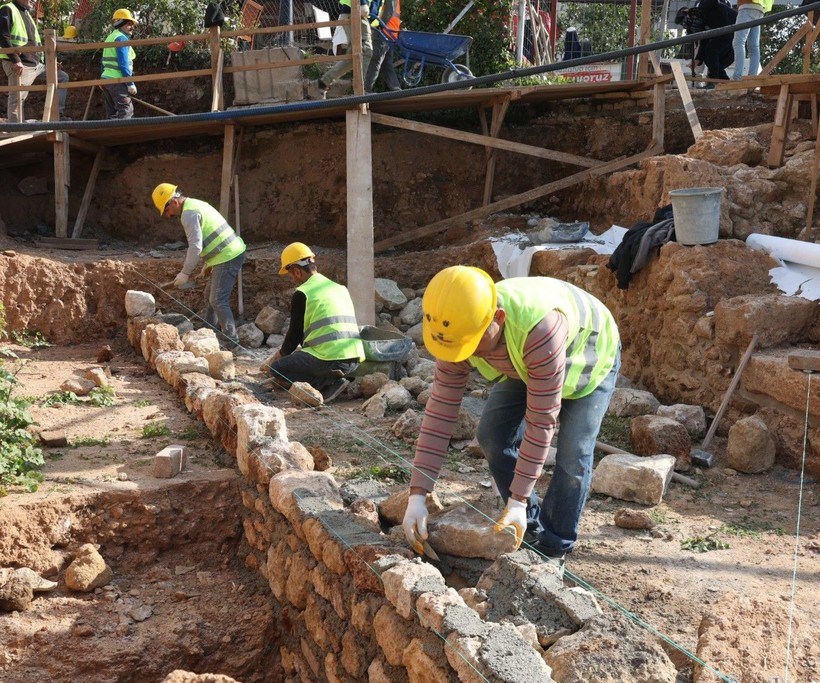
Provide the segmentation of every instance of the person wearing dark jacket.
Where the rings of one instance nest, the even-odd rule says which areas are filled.
[[[737,18],[737,11],[722,0],[701,0],[693,8],[681,8],[676,16],[676,22],[686,27],[689,34],[734,25]],[[701,40],[694,58],[695,65],[705,64],[708,70],[708,77],[712,79],[730,80],[725,69],[734,62],[733,34],[729,33],[722,36]],[[710,84],[706,87],[714,88],[714,84]]]
[[[34,0],[14,0],[0,6],[0,47],[11,48],[42,46],[39,32],[31,13],[35,4]],[[14,52],[0,54],[0,62],[11,86],[29,86],[38,78],[44,75],[46,71],[41,52]],[[23,123],[26,119],[24,113],[24,103],[28,95],[27,90],[8,92],[7,119],[9,123]],[[67,89],[58,89],[58,109],[61,118],[66,119],[64,115],[67,93]],[[70,81],[67,73],[58,68],[57,83],[64,83]]]

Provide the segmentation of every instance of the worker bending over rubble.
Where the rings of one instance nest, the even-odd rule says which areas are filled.
[[[280,275],[289,275],[296,287],[291,303],[291,318],[287,334],[281,348],[263,363],[263,369],[271,370],[277,382],[287,388],[294,382],[307,382],[322,394],[325,404],[337,398],[349,383],[345,376],[355,371],[365,355],[351,297],[346,287],[336,283],[318,272],[313,251],[300,241],[286,246],[281,255]]]
[[[435,376],[416,447],[409,499],[402,526],[409,541],[419,554],[427,534],[426,494],[432,491],[448,447],[471,370],[475,367],[487,380],[500,380],[493,387],[478,426],[477,437],[506,506],[493,531],[514,527],[517,550],[526,532],[529,543],[563,574],[564,559],[577,541],[580,517],[590,486],[595,442],[612,394],[620,365],[620,341],[617,326],[609,310],[592,295],[566,282],[546,277],[512,278],[495,284],[487,273],[474,267],[454,266],[437,273],[423,295],[423,337],[426,348],[436,359]],[[560,420],[555,469],[541,505],[533,489],[542,471],[554,431]]]
[[[188,282],[201,257],[204,263],[201,274],[205,276],[210,275],[205,288],[206,323],[215,329],[217,324],[231,344],[238,344],[236,325],[230,304],[231,295],[244,262],[246,246],[242,238],[238,236],[219,211],[204,201],[187,197],[180,193],[177,186],[169,183],[161,183],[152,192],[153,203],[163,217],[179,217],[187,238],[188,248],[185,260],[173,283],[178,289]]]

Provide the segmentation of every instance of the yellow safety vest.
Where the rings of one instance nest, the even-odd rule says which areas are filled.
[[[117,56],[116,40],[121,34],[130,39],[127,34],[118,29],[114,29],[108,36],[105,41],[107,43],[112,43],[112,47],[107,47],[103,50],[102,61],[103,70],[101,76],[103,78],[123,78],[127,76],[121,72]],[[132,64],[136,56],[135,50],[130,46],[128,46],[129,53],[129,60]]]
[[[355,315],[355,311],[348,289],[318,273],[314,273],[308,280],[296,289],[306,295],[306,305],[304,321],[304,338],[302,344],[302,350],[322,360],[330,361],[351,359],[364,360],[364,351]]]
[[[555,310],[563,314],[567,321],[569,329],[566,352],[566,366],[562,397],[568,399],[581,398],[593,392],[608,374],[614,365],[620,340],[617,326],[609,310],[594,296],[566,282],[546,277],[525,277],[505,280],[497,283],[498,307],[505,310],[504,336],[512,363],[521,379],[526,383],[528,375],[524,359],[524,347],[528,334],[546,315]],[[474,356],[467,359],[488,380],[499,379],[499,372],[483,359]]]
[[[25,21],[23,14],[17,6],[12,2],[1,6],[0,7],[8,7],[11,9],[12,21],[10,40],[12,47],[22,47],[28,45],[28,34]],[[34,19],[31,19],[33,26],[36,45],[41,45],[41,39]],[[0,59],[11,59],[11,54],[0,54]],[[44,55],[40,53],[40,61],[43,61]]]
[[[200,255],[207,266],[212,266],[227,262],[245,252],[246,246],[244,242],[227,223],[222,215],[216,209],[206,202],[188,197],[183,204],[182,212],[191,210],[199,212],[202,218],[201,225],[203,240],[203,247]]]

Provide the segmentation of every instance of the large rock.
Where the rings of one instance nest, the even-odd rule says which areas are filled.
[[[741,129],[724,129],[704,131],[703,135],[688,149],[686,156],[703,160],[721,167],[727,167],[742,164],[748,166],[757,166],[762,162],[764,151],[766,147],[755,129],[751,128]]]
[[[423,317],[422,304],[422,299],[417,297],[408,302],[408,304],[403,308],[399,314],[399,319],[402,324],[407,327],[411,327],[421,322]]]
[[[65,579],[66,586],[73,590],[81,592],[90,592],[109,583],[113,577],[113,573],[95,547],[91,544],[84,544],[79,550],[75,558],[69,566],[66,572]]]
[[[409,497],[409,488],[405,488],[394,494],[379,504],[379,515],[391,525],[398,525],[402,523]],[[430,514],[443,510],[443,506],[436,493],[429,493],[426,499],[426,506]]]
[[[458,505],[430,518],[428,524],[430,545],[438,552],[461,557],[495,560],[502,554],[512,552],[517,544],[514,534],[504,531],[496,532],[492,530],[493,521],[473,507]]]
[[[774,464],[776,452],[775,442],[765,422],[756,415],[739,420],[729,430],[727,446],[727,464],[733,469],[746,473],[758,473],[765,472]]]
[[[4,580],[0,578],[0,610],[7,611],[24,611],[29,608],[33,599],[33,589],[29,582],[15,572],[11,572]]]
[[[661,502],[674,470],[675,458],[670,455],[659,455],[651,457],[642,457],[629,454],[611,454],[604,457],[598,464],[593,473],[591,487],[592,492],[646,505],[656,505]]]
[[[407,303],[407,298],[401,291],[395,281],[382,278],[375,278],[375,301],[389,311],[400,311]]]
[[[642,415],[650,415],[655,414],[661,404],[656,397],[650,392],[637,389],[616,387],[613,392],[607,412],[610,414],[621,417],[634,417]]]
[[[698,406],[682,404],[676,404],[668,406],[659,406],[656,413],[658,416],[672,419],[682,424],[686,429],[692,438],[698,438],[704,434],[706,430],[706,420],[704,411],[702,407]]]
[[[220,351],[219,341],[213,329],[207,328],[202,328],[198,330],[192,330],[184,334],[181,340],[183,344],[184,350],[192,353],[197,357],[207,358],[212,353]]]
[[[227,350],[223,351],[220,350],[210,353],[206,357],[210,376],[221,381],[231,381],[235,378],[236,372],[234,357],[232,352]]]
[[[153,316],[156,311],[156,304],[154,296],[149,293],[136,290],[127,290],[125,297],[125,306],[127,317]]]
[[[288,318],[284,313],[271,306],[265,306],[260,311],[254,321],[255,325],[259,329],[266,335],[274,334],[279,335],[282,331],[284,325]]]
[[[237,334],[239,342],[244,348],[257,348],[261,347],[264,341],[264,333],[253,323],[248,323],[237,328]]]
[[[764,296],[744,295],[731,298],[722,299],[715,305],[715,337],[720,343],[745,349],[754,333],[758,335],[758,348],[777,346],[800,338],[803,332],[814,320],[816,313],[816,302],[797,296],[774,295]]]
[[[177,328],[171,325],[163,323],[157,324],[149,324],[143,329],[140,342],[142,355],[149,364],[154,368],[156,356],[167,351],[182,351],[184,347],[179,335]]]
[[[632,419],[630,423],[631,439],[635,454],[647,456],[659,454],[672,454],[676,459],[675,469],[681,471],[688,471],[691,465],[690,451],[691,447],[691,439],[687,430],[681,423],[669,418],[650,415],[644,415]]]

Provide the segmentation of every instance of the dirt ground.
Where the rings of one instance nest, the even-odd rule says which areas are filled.
[[[584,513],[581,540],[567,565],[572,575],[597,592],[603,607],[616,604],[737,682],[783,680],[789,619],[793,609],[790,681],[820,681],[820,486],[810,477],[804,482],[799,548],[795,557],[795,530],[801,488],[798,473],[777,467],[763,475],[742,475],[723,468],[723,441],[718,437],[713,445],[718,455],[717,467],[692,473],[702,486],[696,490],[672,483],[663,503],[649,511],[657,526],[650,531],[630,531],[613,526],[613,515],[619,508],[637,506],[593,495]],[[62,585],[54,593],[37,596],[31,611],[0,615],[0,678],[7,681],[70,680],[108,681],[153,680],[175,668],[225,673],[244,681],[266,680],[257,660],[265,657],[265,591],[254,574],[237,565],[230,550],[240,542],[228,532],[219,549],[204,549],[195,540],[145,554],[138,545],[101,538],[103,553],[114,571],[113,588],[86,595],[73,594]],[[0,535],[0,554],[26,559],[28,565],[55,578],[65,559],[44,541],[44,523],[80,501],[126,494],[148,499],[164,493],[177,497],[187,488],[217,483],[229,487],[234,477],[227,457],[207,439],[204,426],[188,416],[180,399],[119,339],[109,364],[117,400],[111,408],[82,405],[46,406],[43,401],[66,379],[94,365],[100,342],[35,350],[12,346],[20,356],[17,393],[34,399],[33,412],[42,429],[64,429],[69,446],[46,449],[46,479],[36,494],[15,492],[0,501],[3,518],[15,520],[13,532]],[[342,400],[319,411],[293,407],[284,392],[262,393],[262,398],[285,411],[290,438],[312,448],[320,446],[332,457],[331,471],[338,480],[376,478],[397,491],[406,485],[400,470],[412,459],[412,446],[391,433],[396,414],[374,421],[361,414],[361,400]],[[446,506],[466,499],[492,517],[497,511],[485,462],[469,454],[463,442],[454,444],[436,490]],[[185,443],[191,450],[190,470],[172,482],[151,477],[151,455],[170,443]],[[259,377],[254,356],[240,359],[238,380],[252,387]],[[693,680],[692,663],[671,645],[668,650],[681,671],[680,681]],[[160,656],[151,641],[171,637],[184,645]],[[702,549],[722,546],[704,553],[684,549],[686,543]],[[537,488],[543,492],[550,475],[547,470]],[[127,671],[136,665],[143,673],[132,677]],[[699,672],[694,680],[719,680]],[[248,615],[237,623],[237,608]],[[797,570],[792,604],[792,575]]]

